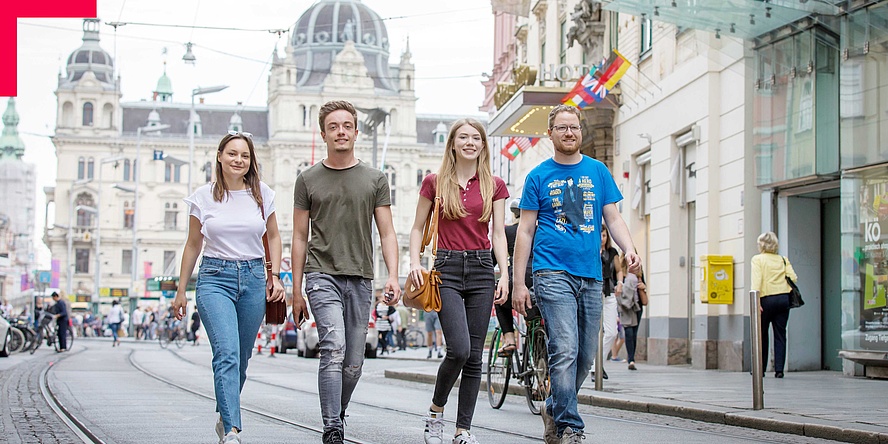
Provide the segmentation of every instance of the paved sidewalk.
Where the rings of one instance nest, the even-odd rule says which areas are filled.
[[[752,378],[747,372],[727,372],[712,370],[695,370],[685,366],[662,366],[637,364],[638,371],[628,371],[626,363],[608,362],[604,365],[610,378],[604,381],[604,392],[594,392],[594,380],[589,377],[578,395],[581,403],[597,406],[681,417],[690,419],[848,442],[888,444],[888,381],[844,376],[838,372],[788,372],[784,379],[775,379],[770,372],[764,379],[764,410],[752,410]],[[440,359],[426,359],[427,349],[416,349],[384,355],[381,359],[401,359],[413,361],[417,364],[401,371],[386,371],[386,377],[391,378],[433,383]]]

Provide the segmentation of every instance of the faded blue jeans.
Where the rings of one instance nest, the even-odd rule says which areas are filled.
[[[574,431],[584,431],[584,423],[578,412],[577,395],[592,366],[597,350],[602,308],[602,282],[596,279],[579,277],[560,270],[539,270],[534,273],[535,297],[545,323],[548,336],[549,371],[551,382],[551,392],[545,406],[555,422],[559,437],[568,426]]]
[[[372,280],[358,276],[336,276],[318,272],[311,272],[305,274],[305,290],[318,331],[320,355],[318,382],[321,411],[325,431],[333,429],[342,429],[342,419],[340,415],[347,410],[350,399],[361,376],[372,301]]]
[[[222,419],[224,430],[229,432],[233,426],[242,431],[240,401],[240,394],[246,379],[246,372],[258,330],[264,318],[266,305],[265,272],[262,258],[239,261],[203,257],[200,267],[196,287],[196,302],[211,345],[213,354],[212,363],[216,403],[216,408]]]

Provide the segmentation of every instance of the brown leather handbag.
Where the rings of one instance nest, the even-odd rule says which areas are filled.
[[[403,300],[405,305],[409,307],[424,310],[425,312],[440,311],[441,307],[441,301],[439,287],[441,281],[440,276],[440,272],[434,269],[434,260],[437,254],[438,228],[439,211],[441,198],[436,196],[434,206],[434,210],[429,214],[426,222],[424,228],[422,245],[419,257],[423,257],[426,246],[431,245],[432,266],[428,272],[422,272],[423,283],[420,287],[416,287],[412,282],[412,280],[408,280],[407,286]]]
[[[267,297],[266,308],[265,323],[275,325],[283,324],[286,320],[287,314],[286,298],[280,301],[269,301]],[[264,259],[264,265],[266,272],[266,296],[268,297],[271,291],[268,287],[267,283],[272,281],[273,277],[272,272],[272,265],[270,257],[270,252],[267,231],[263,235]],[[260,206],[263,219],[266,222],[264,204]]]

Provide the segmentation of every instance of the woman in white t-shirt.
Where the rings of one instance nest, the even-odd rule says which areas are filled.
[[[266,300],[283,300],[284,292],[279,273],[282,245],[275,214],[274,191],[261,182],[251,133],[231,132],[220,141],[215,162],[215,182],[200,187],[184,201],[190,205],[189,231],[181,262],[179,287],[172,305],[176,318],[180,320],[184,317],[187,302],[186,287],[202,248],[203,252],[196,288],[196,300],[213,352],[212,364],[214,375],[216,406],[220,416],[215,427],[220,443],[241,443],[239,435],[241,430],[240,393],[246,379],[246,370],[256,336],[265,315]],[[272,282],[266,282],[262,236],[267,231],[273,276]]]

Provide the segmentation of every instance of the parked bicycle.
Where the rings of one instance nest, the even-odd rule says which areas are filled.
[[[515,379],[524,390],[528,407],[533,414],[539,415],[550,392],[550,382],[548,370],[547,336],[541,315],[538,308],[535,306],[528,311],[523,323],[515,322],[516,330],[519,334],[517,348],[512,352],[500,357],[499,350],[501,346],[502,330],[497,326],[490,341],[487,365],[487,388],[489,404],[495,409],[499,409],[504,402],[509,387],[510,379]]]
[[[45,310],[40,313],[38,320],[38,325],[37,334],[29,353],[33,354],[38,349],[45,339],[48,348],[52,346],[57,353],[59,350],[59,345],[57,333],[57,327],[55,323],[57,316],[47,313]],[[70,333],[67,337],[67,349],[73,348],[74,339],[74,335]]]
[[[406,339],[406,346],[413,349],[417,348],[425,347],[425,333],[421,330],[414,327],[410,327],[407,331],[405,335]]]
[[[161,347],[165,349],[172,341],[179,348],[183,348],[187,340],[187,335],[184,324],[180,321],[167,319],[162,324],[158,325],[156,333],[158,339]]]

